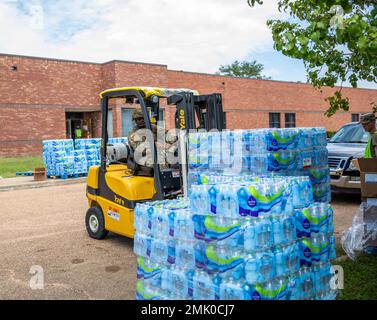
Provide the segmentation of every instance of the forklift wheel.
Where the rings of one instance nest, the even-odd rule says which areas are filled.
[[[103,239],[107,236],[108,232],[105,228],[105,224],[104,219],[101,208],[95,206],[87,210],[85,222],[86,220],[86,228],[89,235],[91,237],[98,240]]]

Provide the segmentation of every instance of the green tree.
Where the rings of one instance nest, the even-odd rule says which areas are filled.
[[[285,20],[267,20],[267,25],[271,28],[274,42],[274,48],[289,57],[303,60],[307,73],[308,81],[318,88],[325,86],[335,87],[337,82],[341,82],[340,89],[336,90],[334,95],[326,99],[329,103],[329,107],[325,114],[329,117],[341,109],[345,111],[349,111],[349,99],[342,95],[343,82],[347,81],[356,89],[360,80],[377,83],[377,9],[375,0],[278,0],[278,11],[287,13],[290,17]],[[262,0],[247,0],[249,5],[263,4]],[[371,107],[377,112],[377,105],[371,100]]]
[[[270,79],[270,77],[265,77],[262,73],[264,66],[256,61],[255,60],[250,62],[246,61],[240,62],[236,60],[232,64],[223,66],[222,64],[219,69],[219,70],[216,74],[228,76],[248,78],[257,79]]]

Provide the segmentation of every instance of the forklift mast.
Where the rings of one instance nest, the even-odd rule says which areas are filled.
[[[223,111],[222,100],[221,94],[213,93],[215,94],[194,96],[194,107],[197,117],[199,121],[199,128],[204,129],[207,131],[214,129],[221,131],[226,128],[225,115]]]
[[[176,105],[175,118],[175,128],[179,130],[179,144],[180,166],[181,177],[180,178],[180,185],[184,192],[185,196],[187,196],[188,181],[187,180],[188,175],[187,138],[187,134],[192,130],[202,130],[209,131],[213,129],[220,131],[226,128],[225,119],[222,104],[221,94],[200,95],[196,95],[186,92],[169,97],[167,101],[169,105]]]
[[[207,131],[214,129],[221,131],[226,128],[225,115],[223,111],[222,100],[221,94],[216,93],[207,95],[194,95],[191,93],[185,93],[183,94],[175,95],[168,98],[168,105],[176,105],[175,124],[176,129],[189,131],[191,129],[203,129]]]
[[[160,200],[169,197],[175,197],[178,191],[183,187],[185,194],[187,191],[187,174],[188,170],[187,155],[187,134],[192,130],[200,129],[207,131],[214,129],[221,131],[226,128],[225,118],[222,103],[221,94],[196,95],[192,92],[183,91],[167,97],[167,104],[176,106],[175,117],[175,125],[176,129],[180,130],[179,149],[180,163],[176,168],[161,169],[157,161],[157,156],[156,145],[154,148],[153,157],[154,181],[156,193],[152,200]],[[101,164],[99,178],[101,185],[105,185],[105,176],[107,169],[107,159],[106,161],[108,134],[107,130],[108,110],[109,99],[122,97],[129,101],[134,101],[140,105],[144,118],[147,129],[152,130],[152,124],[156,124],[159,120],[160,111],[159,97],[153,94],[146,99],[137,88],[127,88],[110,90],[101,95],[102,127]]]

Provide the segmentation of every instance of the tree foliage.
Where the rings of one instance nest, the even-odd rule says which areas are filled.
[[[257,79],[270,79],[269,77],[265,77],[262,73],[264,66],[256,61],[255,60],[250,62],[246,61],[238,62],[240,61],[236,60],[231,65],[220,66],[219,71],[216,73],[220,75],[239,77]]]
[[[358,87],[359,81],[363,80],[377,83],[377,0],[278,0],[278,10],[289,14],[289,20],[270,20],[266,23],[272,30],[275,49],[290,57],[303,60],[307,73],[308,81],[318,88],[325,86],[334,87],[339,80],[342,84],[332,97],[328,97],[329,107],[325,114],[330,117],[339,110],[349,111],[349,100],[342,95],[343,82],[348,81],[354,88]],[[249,5],[263,4],[262,0],[248,0]],[[371,103],[376,110],[376,105],[372,101]]]

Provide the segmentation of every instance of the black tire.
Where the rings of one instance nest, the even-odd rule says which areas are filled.
[[[108,232],[105,228],[105,224],[104,217],[102,211],[99,207],[95,206],[88,209],[85,220],[87,232],[91,238],[99,240],[103,239],[107,236]],[[98,224],[97,228],[93,228],[93,222],[94,224],[96,220],[97,226]]]

